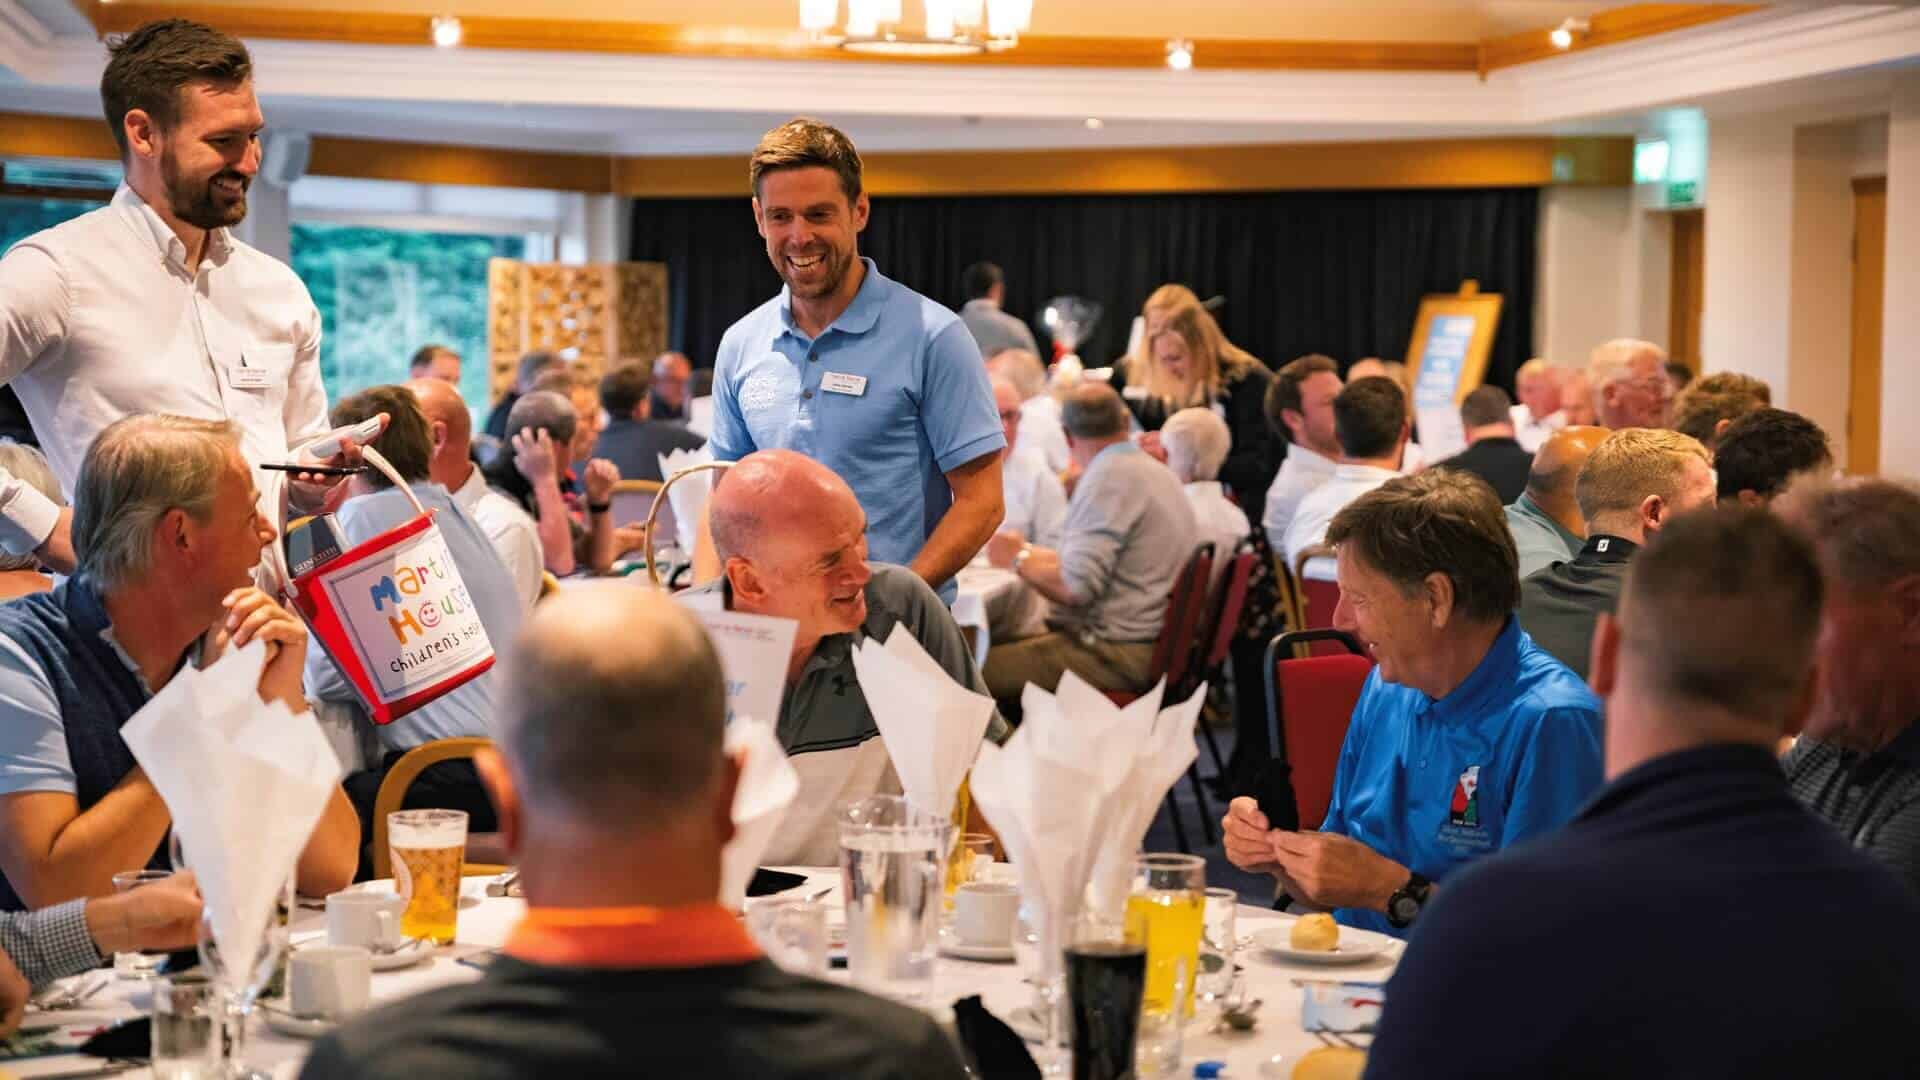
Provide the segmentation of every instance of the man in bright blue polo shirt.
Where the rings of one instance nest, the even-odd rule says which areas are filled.
[[[1336,547],[1341,595],[1333,624],[1364,642],[1377,662],[1356,705],[1341,753],[1327,816],[1318,832],[1274,830],[1251,798],[1235,799],[1223,824],[1230,861],[1246,870],[1274,874],[1283,897],[1311,909],[1331,909],[1341,923],[1405,937],[1431,893],[1461,864],[1564,825],[1602,782],[1602,708],[1588,687],[1564,665],[1534,645],[1512,615],[1519,593],[1514,545],[1493,490],[1476,477],[1443,469],[1391,481],[1341,510],[1327,536]]]
[[[716,460],[736,460],[758,450],[788,449],[816,459],[847,481],[867,515],[870,554],[874,561],[908,565],[951,603],[955,594],[951,579],[990,539],[1002,519],[1001,452],[1006,445],[982,359],[968,330],[953,312],[880,274],[873,262],[858,256],[857,238],[868,222],[869,200],[861,188],[861,159],[844,133],[816,121],[799,118],[766,133],[750,160],[754,214],[771,262],[785,283],[781,293],[732,326],[721,341],[716,362],[711,446]]]

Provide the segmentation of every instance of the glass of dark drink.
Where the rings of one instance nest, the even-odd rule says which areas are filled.
[[[1141,928],[1082,918],[1073,928],[1064,954],[1071,1019],[1074,1080],[1126,1080],[1134,1075],[1136,1044],[1147,977],[1147,940]]]

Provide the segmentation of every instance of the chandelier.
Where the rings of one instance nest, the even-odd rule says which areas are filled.
[[[801,26],[816,43],[833,45],[854,52],[900,56],[938,57],[966,55],[1012,48],[1030,24],[1034,0],[919,0],[924,8],[923,25],[917,29],[903,25],[903,0],[846,0],[846,19],[840,24],[840,0],[799,0]]]

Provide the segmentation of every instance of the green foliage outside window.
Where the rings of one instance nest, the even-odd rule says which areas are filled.
[[[0,197],[0,252],[4,252],[19,240],[102,206],[99,202],[18,196]]]
[[[489,404],[487,362],[487,264],[492,257],[524,258],[526,242],[524,236],[425,232],[345,225],[294,222],[291,229],[292,266],[308,287],[323,319],[322,376],[331,402],[369,386],[407,380],[409,359],[417,348],[430,342],[448,345],[463,356],[461,392],[470,407],[483,416]]]

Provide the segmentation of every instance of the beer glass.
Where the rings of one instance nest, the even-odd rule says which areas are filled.
[[[435,945],[451,945],[455,937],[468,817],[464,811],[439,809],[399,810],[388,814],[390,858],[397,891],[407,901],[401,917],[401,932],[404,937],[425,939]]]
[[[1192,998],[1204,921],[1205,893],[1205,863],[1201,857],[1175,854],[1145,854],[1136,859],[1133,891],[1128,899],[1125,919],[1130,932],[1137,932],[1147,940],[1147,972],[1141,1023],[1140,1071],[1143,1076],[1165,1075],[1178,1065],[1181,1053],[1181,1032],[1185,1020],[1192,1015]]]

